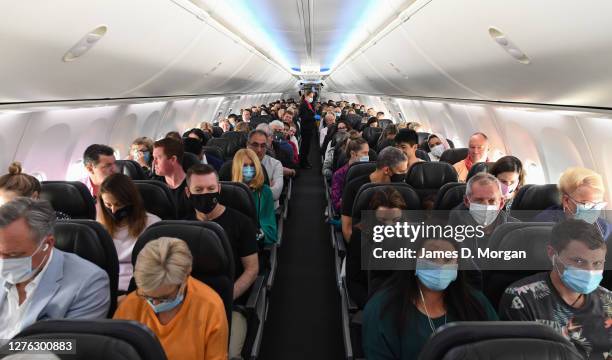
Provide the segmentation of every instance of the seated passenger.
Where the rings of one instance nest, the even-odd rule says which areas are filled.
[[[376,115],[377,119],[381,120],[385,118],[385,116],[384,112],[380,111],[376,113]]]
[[[418,137],[417,133],[413,130],[401,129],[394,138],[395,146],[403,152],[406,156],[408,160],[408,170],[413,165],[420,162],[425,161],[416,156],[416,151],[418,147]]]
[[[246,183],[251,189],[258,215],[260,226],[264,234],[263,244],[265,245],[277,243],[278,238],[273,196],[269,186],[264,183],[264,176],[261,164],[257,155],[253,150],[247,149],[241,149],[235,155],[232,164],[232,181]]]
[[[349,134],[345,131],[337,131],[334,135],[333,140],[329,142],[325,154],[322,169],[322,173],[326,179],[331,180],[334,172],[333,170],[334,156],[335,152],[337,146],[344,147],[347,145],[349,140]]]
[[[604,200],[605,188],[601,175],[589,169],[577,167],[573,167],[565,170],[561,176],[559,181],[558,188],[561,195],[561,206],[552,206],[543,211],[535,217],[534,221],[551,222],[558,222],[564,219],[569,218],[581,219],[589,223],[596,224],[606,242],[610,236],[612,229],[611,224],[604,219],[600,217],[601,210],[605,209],[607,204]]]
[[[206,133],[211,137],[212,137],[213,133],[213,127],[211,123],[206,121],[202,121],[200,124],[200,130]],[[203,140],[202,138],[201,140]]]
[[[283,176],[293,177],[296,173],[295,168],[297,168],[298,163],[294,162],[294,152],[293,147],[287,139],[286,134],[284,130],[285,124],[278,120],[275,120],[269,123],[269,128],[272,133],[268,140],[271,147],[276,155],[276,158],[280,161],[283,166]]]
[[[218,126],[224,131],[222,132],[227,132],[232,131],[232,127],[233,128],[229,120],[230,119],[223,119],[219,121]]]
[[[335,124],[336,119],[335,114],[331,113],[327,113],[324,118],[325,125],[321,130],[319,136],[319,144],[321,148],[322,148],[328,132],[333,131],[331,130],[330,130]]]
[[[241,132],[248,133],[250,130],[249,123],[248,123],[241,121],[236,124],[235,129],[236,132]]]
[[[464,271],[458,271],[457,259],[449,258],[432,260],[417,258],[414,270],[397,271],[368,302],[363,313],[363,349],[368,360],[389,359],[416,359],[430,336],[435,333],[439,327],[454,321],[493,321],[498,320],[495,310],[484,295],[470,287],[466,280]],[[427,239],[417,246],[417,254],[421,254],[421,248],[431,251],[459,251],[459,244],[452,239]]]
[[[403,152],[396,148],[392,147],[384,148],[378,155],[376,163],[376,170],[370,174],[363,175],[351,180],[345,187],[343,192],[342,199],[341,219],[344,238],[348,243],[351,240],[352,228],[352,207],[359,190],[362,185],[369,183],[380,183],[403,182],[407,172],[407,159]]]
[[[439,161],[441,156],[444,151],[450,149],[450,145],[446,139],[438,134],[429,134],[427,142],[429,149],[428,155],[431,161]]]
[[[366,127],[378,127],[378,118],[374,117],[371,117],[367,119]]]
[[[421,131],[422,127],[422,124],[418,122],[410,122],[407,124],[407,128],[410,130],[414,130],[413,131],[417,132]]]
[[[509,210],[516,194],[524,184],[525,174],[521,161],[517,158],[513,156],[504,156],[495,162],[493,166],[488,171],[499,180],[503,198],[504,196],[505,207],[504,205],[505,210]]]
[[[182,162],[184,154],[184,150],[183,143],[171,138],[164,138],[154,142],[153,158],[155,174],[162,177],[162,179],[168,186],[174,198],[177,209],[177,215],[179,219],[183,219],[189,214],[193,212],[192,206],[186,196],[185,188],[187,187],[185,173],[182,166]]]
[[[119,263],[119,284],[118,289],[123,292],[128,290],[129,282],[133,275],[133,267],[131,261],[133,248],[141,233],[152,224],[161,220],[158,216],[146,212],[139,191],[129,177],[123,174],[112,174],[101,184],[98,196],[101,211],[97,212],[97,219],[112,237],[117,252]]]
[[[231,245],[234,257],[235,267],[235,278],[233,296],[234,308],[243,307],[246,303],[249,289],[257,277],[259,270],[258,258],[257,231],[255,225],[246,215],[234,209],[225,206],[219,203],[219,197],[222,190],[217,173],[210,165],[195,165],[187,171],[187,194],[195,210],[193,218],[202,221],[213,221],[220,225],[226,233]],[[239,311],[232,311],[232,319],[230,341],[230,359],[240,356],[247,332],[247,318]]]
[[[286,123],[283,123],[283,128],[284,138],[291,146],[293,150],[293,155],[292,162],[295,164],[299,164],[299,144],[297,139],[295,136],[295,126],[293,126],[293,127]]]
[[[180,134],[176,131],[169,131],[165,136],[165,138],[170,138],[182,143],[183,140]]]
[[[380,152],[383,149],[389,146],[394,146],[394,140],[398,132],[397,126],[393,124],[390,124],[384,128],[377,142],[376,152]]]
[[[459,182],[465,182],[468,174],[473,164],[480,162],[484,162],[488,161],[488,153],[489,149],[488,138],[485,134],[478,132],[470,136],[468,154],[466,158],[454,164],[453,166],[457,172]]]
[[[139,137],[132,142],[130,149],[129,154],[126,159],[136,161],[140,165],[144,172],[146,177],[150,178],[152,174],[151,168],[152,164],[153,140],[147,137]]]
[[[223,160],[211,155],[207,155],[203,152],[203,148],[202,143],[200,140],[193,138],[184,138],[183,142],[184,144],[184,151],[191,153],[197,156],[201,164],[208,164],[212,165],[215,169],[219,169],[223,164]]]
[[[53,233],[56,220],[55,212],[47,201],[20,197],[0,207],[0,288],[0,325],[0,339],[9,339],[31,324],[44,319],[102,319],[106,317],[110,306],[110,287],[107,273],[94,264],[73,254],[54,249],[55,239]]]
[[[254,130],[249,133],[247,144],[247,148],[252,150],[256,154],[261,165],[264,166],[269,177],[270,183],[270,189],[273,195],[274,205],[276,209],[279,205],[278,201],[280,197],[284,185],[283,172],[283,166],[280,161],[266,154],[266,150],[268,145],[268,134],[262,130]]]
[[[80,180],[86,185],[94,200],[97,196],[99,187],[106,177],[116,172],[114,150],[109,146],[98,144],[93,144],[86,149],[83,155],[83,164],[88,174],[87,178]]]
[[[553,227],[547,252],[553,266],[551,272],[542,272],[515,282],[506,289],[500,303],[500,316],[501,320],[524,321],[536,321],[550,326],[575,345],[586,359],[609,359],[612,346],[611,330],[612,324],[612,292],[599,285],[603,277],[603,272],[607,249],[606,244],[597,228],[581,220],[569,219],[558,223]]]
[[[243,109],[241,115],[242,113],[242,122],[249,124],[251,120],[252,114],[252,110],[250,109]]]
[[[349,142],[346,152],[347,153],[348,161],[345,165],[339,168],[334,174],[332,180],[332,188],[331,192],[332,204],[335,210],[339,212],[341,208],[342,194],[344,188],[346,175],[350,166],[351,165],[356,162],[369,162],[369,145],[362,137]]]
[[[38,200],[41,192],[41,184],[36,178],[30,175],[22,173],[21,163],[17,162],[12,162],[8,169],[9,173],[0,177],[0,206],[13,200],[18,197],[26,197]],[[62,212],[55,211],[56,217],[58,219],[70,219],[70,216]]]
[[[227,359],[228,339],[228,324],[224,305],[218,294],[207,285],[190,276],[192,265],[192,255],[185,241],[174,238],[163,237],[147,243],[138,255],[134,271],[134,278],[138,289],[130,293],[119,306],[113,318],[117,319],[137,321],[147,326],[158,338],[169,360],[178,359],[205,359],[216,360]]]

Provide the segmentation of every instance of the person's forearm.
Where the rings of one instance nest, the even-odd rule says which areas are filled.
[[[234,300],[243,295],[251,286],[254,282],[257,276],[257,268],[252,270],[245,270],[238,279],[234,282],[233,297]]]

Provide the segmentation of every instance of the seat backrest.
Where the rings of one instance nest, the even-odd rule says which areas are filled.
[[[181,239],[186,242],[190,249],[193,257],[193,264],[191,276],[205,283],[217,292],[223,301],[225,306],[228,323],[231,322],[231,313],[233,301],[233,288],[235,273],[234,260],[231,245],[223,228],[219,225],[212,222],[171,220],[158,222],[148,227],[137,240],[132,253],[132,264],[135,265],[138,255],[147,243],[161,237],[169,237]],[[130,283],[130,290],[135,289],[135,284]]]
[[[445,184],[439,189],[437,193],[434,205],[434,210],[441,210],[450,211],[455,207],[463,202],[464,197],[466,189],[466,184],[458,182],[450,182]]]
[[[515,196],[511,208],[512,216],[525,221],[533,218],[538,212],[554,205],[560,206],[560,196],[558,188],[556,184],[545,184],[541,185],[531,184],[527,184],[522,187]]]
[[[219,202],[224,205],[240,212],[252,219],[255,226],[259,228],[259,223],[258,216],[252,194],[250,189],[246,184],[237,182],[225,181],[221,181],[221,189]]]
[[[215,146],[205,146],[201,149],[203,149],[204,154],[208,156],[210,155],[215,157],[221,160],[223,160],[223,153],[221,149],[219,147]]]
[[[430,338],[423,348],[419,356],[418,360],[447,360],[470,359],[476,360],[493,359],[501,359],[505,360],[514,359],[531,360],[552,359],[577,360],[583,358],[573,345],[559,333],[549,326],[533,322],[507,321],[478,321],[476,322],[459,322],[451,323],[438,329],[435,335]]]
[[[416,157],[423,160],[427,162],[431,161],[431,160],[427,152],[423,150],[419,149],[418,148],[415,152]]]
[[[87,188],[83,183],[76,181],[43,181],[41,184],[41,191],[40,198],[50,202],[55,211],[59,211],[64,213],[75,219],[90,219],[94,220],[96,216],[95,201]]]
[[[238,149],[245,148],[247,142],[248,134],[244,132],[228,131],[229,132],[224,132],[221,136],[222,139],[228,139],[230,143],[230,148],[231,152],[232,157]]]
[[[468,149],[466,148],[452,148],[444,151],[441,156],[440,159],[441,162],[446,162],[452,164],[454,164],[466,158],[468,153]]]
[[[149,213],[156,215],[163,220],[172,220],[177,218],[176,206],[174,197],[166,184],[162,182],[154,180],[142,180],[134,182],[143,200],[145,208]]]
[[[376,162],[371,161],[369,162],[357,162],[350,165],[346,174],[345,180],[345,184],[347,184],[354,179],[358,177],[363,175],[370,174],[376,170]]]
[[[442,162],[420,162],[412,165],[406,177],[406,182],[414,188],[420,198],[422,208],[429,209],[433,208],[437,192],[444,184],[457,181],[457,173],[450,164]]]
[[[54,339],[59,340],[71,339],[75,341],[74,347],[76,354],[65,357],[77,359],[100,360],[112,359],[133,360],[163,360],[167,359],[163,348],[156,336],[148,327],[135,321],[117,320],[42,320],[29,326],[16,335],[13,339],[48,340]]]
[[[186,152],[184,152],[182,163],[183,170],[186,172],[194,165],[199,164],[201,164],[201,162],[198,157],[198,156],[192,153]]]
[[[230,148],[231,146],[230,140],[226,138],[214,138],[210,140],[209,141],[207,145],[208,146],[215,146],[221,149],[223,155],[223,159],[229,159],[232,157],[228,154],[232,153]]]
[[[213,138],[217,138],[221,136],[223,133],[224,132],[222,128],[218,126],[213,126],[213,130],[212,135]]]
[[[493,166],[494,162],[479,162],[474,164],[473,164],[469,171],[467,176],[466,181],[476,174],[482,172],[488,172],[491,167]]]
[[[383,129],[387,127],[389,125],[393,123],[394,122],[390,119],[379,119],[378,121],[379,127]]]
[[[452,140],[448,139],[446,139],[451,149],[454,149],[455,147],[454,142]]]
[[[385,187],[394,187],[402,196],[407,206],[407,210],[420,210],[420,200],[418,195],[412,187],[403,183],[387,183],[383,184],[379,183],[367,183],[360,188],[355,198],[353,205],[352,212],[353,224],[357,224],[361,218],[361,211],[368,210],[370,201],[375,192]]]
[[[73,219],[69,220],[59,220],[54,229],[55,247],[60,250],[78,255],[78,256],[91,262],[106,271],[109,278],[111,306],[108,314],[110,318],[115,311],[117,304],[116,300],[118,290],[119,266],[118,257],[113,240],[110,235],[101,224],[93,220],[82,220]]]
[[[361,125],[362,121],[362,117],[360,115],[354,114],[347,114],[346,119],[346,121],[350,124],[353,129],[359,129]]]
[[[427,142],[428,138],[430,134],[431,133],[425,132],[417,132],[418,140],[419,145],[420,143]]]
[[[147,178],[140,164],[133,160],[116,160],[115,165],[118,173],[124,174],[128,176],[133,180],[144,180]]]
[[[375,148],[377,144],[377,142],[383,130],[379,127],[368,127],[364,129],[362,136],[368,143],[370,147],[371,148]]]

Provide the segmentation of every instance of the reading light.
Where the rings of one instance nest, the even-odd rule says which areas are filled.
[[[530,60],[525,53],[521,50],[500,30],[494,27],[491,27],[488,29],[490,37],[511,56],[518,61],[523,64],[529,64]]]
[[[70,62],[75,60],[79,57],[83,55],[93,47],[102,37],[106,35],[107,31],[107,25],[101,25],[96,28],[87,34],[78,41],[63,57],[63,62]]]

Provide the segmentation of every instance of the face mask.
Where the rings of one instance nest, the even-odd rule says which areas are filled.
[[[213,211],[217,204],[218,204],[219,192],[212,192],[214,193],[198,194],[190,194],[190,200],[194,208],[198,211],[207,214]]]
[[[32,269],[32,257],[41,250],[46,251],[49,247],[49,243],[41,243],[34,253],[30,256],[17,258],[4,259],[0,259],[0,278],[13,285],[28,281],[38,270],[38,268]],[[46,255],[41,263],[42,264],[46,258]]]
[[[151,307],[156,314],[169,311],[175,308],[183,302],[184,298],[184,294],[181,292],[176,298],[170,301],[164,302],[162,302],[156,305],[152,304],[154,303],[148,299],[147,298],[147,302]]]
[[[479,225],[487,226],[494,222],[499,212],[498,206],[494,205],[486,205],[474,203],[470,203],[469,210],[470,214]]]
[[[107,208],[109,211],[114,222],[118,223],[125,219],[130,215],[132,210],[132,206],[131,205],[127,205],[113,213]]]
[[[243,166],[243,178],[244,182],[249,182],[254,178],[255,174],[255,168],[254,166],[250,166],[247,165]]]
[[[442,143],[431,148],[430,150],[432,154],[433,155],[438,158],[441,157],[441,156],[444,151],[444,145],[443,147]]]
[[[507,197],[514,192],[517,187],[518,183],[516,183],[511,186],[509,186],[503,183],[501,183],[501,191],[503,196],[506,197]]]
[[[562,281],[567,287],[576,292],[582,294],[588,294],[596,290],[603,278],[603,270],[597,270],[589,271],[565,265],[565,269],[562,275],[560,273],[557,266],[555,265],[556,270],[560,276]],[[555,257],[553,257],[553,265],[555,262]]]
[[[416,270],[416,275],[422,284],[429,289],[435,291],[443,291],[449,286],[452,281],[456,280],[457,276],[458,266],[457,264],[441,265],[434,262],[423,259],[417,259]]]
[[[369,162],[369,155],[364,156],[360,157],[358,161],[361,162]]]
[[[390,176],[390,181],[394,183],[403,182],[404,182],[406,175],[405,173],[400,173],[402,174],[394,174]]]
[[[143,158],[144,162],[148,164],[149,162],[150,164],[151,158],[151,153],[149,151],[145,151],[144,153],[143,151]]]
[[[582,220],[586,222],[592,224],[596,222],[599,217],[601,210],[599,204],[589,209],[583,204],[576,204],[576,210],[574,216],[573,214],[574,219]],[[603,204],[602,208],[606,206]]]
[[[337,118],[340,118],[341,114],[340,112],[336,112],[335,115]]]
[[[307,100],[310,104],[311,103],[313,102],[313,98],[309,98],[311,97],[307,98]]]
[[[280,141],[284,139],[284,134],[281,132],[278,131],[274,132],[274,140],[276,141]]]

